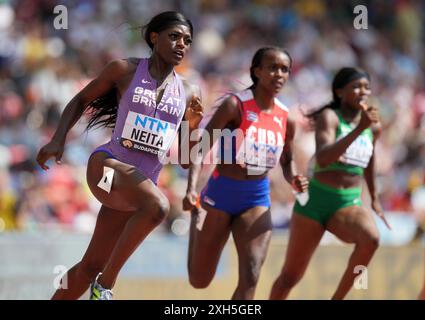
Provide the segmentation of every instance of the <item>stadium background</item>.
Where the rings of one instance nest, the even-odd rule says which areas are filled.
[[[296,137],[297,161],[304,172],[314,149],[313,135],[301,113],[319,107],[331,99],[330,82],[335,71],[344,66],[357,65],[369,71],[372,77],[373,103],[380,108],[384,130],[377,147],[378,186],[382,203],[394,230],[389,233],[378,220],[382,244],[368,270],[368,290],[352,290],[348,299],[415,299],[424,277],[425,177],[425,87],[424,22],[425,2],[412,0],[343,1],[329,0],[274,1],[218,0],[213,1],[77,0],[72,1],[0,0],[0,258],[0,299],[48,299],[54,291],[53,285],[62,267],[69,267],[81,258],[90,238],[100,204],[90,195],[85,180],[85,167],[90,152],[109,137],[109,130],[84,131],[87,120],[83,118],[69,135],[62,165],[43,173],[35,164],[35,154],[52,134],[65,104],[112,59],[132,56],[145,57],[150,53],[140,36],[140,26],[148,22],[149,18],[163,10],[180,10],[192,20],[195,26],[194,45],[178,72],[201,86],[204,107],[210,110],[218,97],[228,90],[241,89],[250,85],[248,72],[252,56],[256,49],[268,43],[288,48],[294,60],[292,75],[280,97],[296,117],[299,130]],[[177,166],[166,166],[162,172],[159,184],[171,201],[172,213],[127,263],[118,280],[116,290],[116,299],[228,299],[235,285],[237,265],[232,242],[225,249],[216,280],[206,290],[195,290],[188,285],[186,268],[188,214],[180,210],[186,184],[186,172]],[[351,248],[327,233],[306,275],[290,297],[301,299],[328,299],[344,269]],[[294,198],[277,168],[271,173],[272,191],[273,239],[261,277],[256,297],[266,299],[271,283],[282,265]],[[354,6],[364,4],[368,11],[368,29],[360,30],[353,28]],[[66,6],[68,13],[68,29],[54,29],[54,7],[59,4]]]

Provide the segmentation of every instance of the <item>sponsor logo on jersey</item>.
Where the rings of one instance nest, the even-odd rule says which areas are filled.
[[[121,139],[121,145],[127,148],[144,151],[155,154],[162,154],[169,149],[176,134],[176,125],[166,121],[130,111],[127,116]]]

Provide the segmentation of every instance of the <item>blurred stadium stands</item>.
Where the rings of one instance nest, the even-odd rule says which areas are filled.
[[[112,59],[133,56],[143,57],[150,54],[140,35],[140,27],[155,14],[168,9],[183,11],[195,24],[194,45],[179,71],[192,81],[201,85],[204,107],[210,110],[218,97],[228,90],[241,89],[250,85],[249,68],[253,54],[260,46],[271,44],[286,47],[295,61],[290,79],[280,97],[297,119],[297,159],[301,168],[306,172],[309,159],[314,152],[314,140],[302,113],[319,107],[331,99],[330,82],[335,71],[343,66],[356,65],[368,70],[372,77],[373,103],[380,108],[384,130],[377,146],[378,186],[384,208],[395,225],[396,232],[389,234],[380,226],[383,244],[404,245],[423,239],[425,224],[425,83],[424,26],[425,2],[418,0],[363,1],[368,10],[368,30],[356,30],[353,26],[355,1],[317,0],[281,1],[277,0],[153,1],[78,0],[61,2],[50,0],[0,0],[0,256],[5,256],[10,240],[29,247],[31,236],[39,234],[53,236],[58,233],[69,234],[68,244],[84,234],[90,236],[100,204],[91,196],[85,181],[85,165],[92,150],[110,137],[110,131],[101,129],[84,132],[87,119],[82,119],[69,135],[62,166],[55,165],[46,173],[36,166],[35,157],[38,150],[52,134],[65,104]],[[153,236],[174,237],[186,236],[189,216],[181,210],[181,201],[186,183],[186,172],[175,166],[165,166],[158,183],[172,203],[172,213]],[[278,235],[286,233],[294,199],[278,168],[271,175],[273,221]],[[63,3],[68,9],[68,29],[55,30],[53,7]],[[5,274],[0,275],[1,291],[5,288]],[[77,259],[82,255],[85,246],[78,246]],[[278,250],[279,259],[283,257],[283,250]],[[338,243],[330,237],[329,244]]]

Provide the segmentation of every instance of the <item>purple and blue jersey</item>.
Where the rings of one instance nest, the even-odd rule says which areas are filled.
[[[147,177],[156,183],[159,173],[162,168],[161,160],[168,152],[177,134],[186,109],[186,95],[181,78],[173,71],[173,80],[165,89],[160,102],[156,103],[156,95],[157,81],[150,76],[148,68],[148,58],[140,60],[134,76],[128,88],[120,99],[116,123],[111,140],[107,143],[96,148],[94,152],[104,151],[118,160],[136,167]]]

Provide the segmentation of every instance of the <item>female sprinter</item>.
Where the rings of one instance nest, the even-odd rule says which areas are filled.
[[[343,299],[351,288],[357,275],[356,266],[367,266],[378,246],[379,234],[370,210],[362,206],[361,197],[363,177],[365,178],[371,198],[371,207],[382,220],[387,224],[375,189],[374,146],[380,132],[380,126],[377,109],[366,104],[371,93],[369,76],[365,71],[355,68],[343,68],[336,75],[332,84],[333,101],[313,114],[315,125],[316,148],[314,174],[309,184],[308,201],[303,205],[297,201],[292,215],[290,237],[284,265],[271,290],[270,299],[285,299],[291,290],[302,277],[314,252],[326,230],[332,233],[345,242],[354,243],[355,247],[342,278],[332,298]]]
[[[164,12],[152,18],[145,28],[144,39],[152,50],[150,58],[117,60],[108,64],[102,72],[71,100],[64,111],[57,129],[51,141],[40,150],[37,159],[40,166],[47,171],[46,161],[52,156],[59,162],[63,152],[67,134],[89,106],[93,110],[89,128],[97,124],[108,126],[113,124],[114,130],[110,142],[97,148],[89,158],[87,168],[87,180],[91,191],[102,204],[91,241],[81,261],[71,268],[66,275],[68,289],[57,289],[52,299],[78,299],[91,284],[90,298],[96,300],[108,300],[112,298],[112,289],[120,270],[129,257],[155,227],[159,225],[169,211],[169,202],[156,185],[157,178],[162,166],[162,159],[169,149],[173,140],[178,133],[182,119],[188,121],[189,131],[197,128],[202,116],[198,89],[188,85],[174,72],[174,67],[180,64],[192,42],[193,27],[191,22],[181,14],[176,12]]]
[[[195,188],[201,166],[196,165],[190,169],[187,194],[183,201],[184,210],[192,210],[188,258],[189,282],[196,288],[206,288],[213,279],[221,253],[231,232],[237,249],[239,266],[239,278],[232,299],[253,299],[262,266],[267,252],[272,230],[270,207],[270,198],[269,181],[267,177],[268,171],[280,162],[286,180],[298,191],[305,191],[308,185],[307,179],[295,173],[292,160],[292,143],[295,132],[294,122],[288,118],[288,109],[276,98],[288,79],[291,67],[291,58],[285,50],[277,47],[264,47],[255,52],[250,70],[253,85],[244,91],[230,95],[223,101],[206,126],[203,137],[214,137],[213,129],[227,129],[228,135],[223,133],[221,139],[220,161],[200,196],[202,208],[199,213],[196,207],[197,196]],[[210,148],[213,144],[215,139],[210,139]]]

